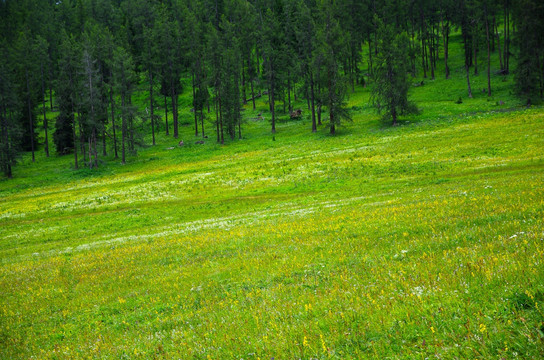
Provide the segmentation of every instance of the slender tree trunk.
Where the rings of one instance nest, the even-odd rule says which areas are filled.
[[[53,107],[52,88],[53,71],[52,60],[52,52],[51,47],[48,47],[48,58],[49,62],[48,71],[48,82],[49,96],[50,106],[50,110],[53,111]]]
[[[485,15],[486,32],[487,52],[487,70],[488,90],[488,96],[491,96],[491,84],[490,71],[491,67],[490,52],[490,43],[489,26],[489,22],[487,14],[487,10],[486,8]]]
[[[25,71],[27,89],[28,97],[27,95],[28,114],[29,118],[29,122],[30,138],[31,144],[32,158],[32,162],[35,162],[35,152],[34,137],[34,133],[32,117],[31,100],[30,84],[29,83],[28,70]]]
[[[74,151],[74,166],[77,171],[78,168],[78,164],[77,145],[77,141],[76,128],[75,119],[74,117],[73,129],[73,133]]]
[[[10,180],[13,176],[12,171],[12,163],[13,161],[11,153],[11,145],[9,141],[9,128],[7,122],[7,118],[6,107],[4,107],[4,126],[5,128],[4,135],[6,150],[6,163],[5,174]],[[10,121],[11,119],[11,111],[10,113]]]
[[[285,91],[282,91],[281,95],[282,95],[283,112],[284,113],[286,113],[286,106],[285,95]]]
[[[312,132],[316,132],[317,131],[316,118],[315,110],[314,91],[314,87],[313,74],[314,73],[310,72],[310,96],[311,106],[312,126]]]
[[[178,133],[178,126],[177,111],[176,100],[176,96],[174,92],[174,88],[172,86],[171,88],[171,103],[173,115],[173,130],[174,132],[173,137],[177,139],[179,134]]]
[[[224,144],[224,137],[223,120],[222,105],[221,100],[221,96],[220,94],[219,101],[219,110],[220,136],[220,140],[221,144]]]
[[[98,139],[97,130],[95,127],[94,129],[93,135],[94,139],[94,151],[95,163],[95,167],[98,167],[98,156],[97,145]]]
[[[2,149],[2,153],[0,155],[5,158],[4,167],[3,171],[8,178],[12,178],[11,159],[11,152],[9,140],[9,133],[7,121],[7,116],[6,105],[2,104],[2,135],[4,143],[4,149]],[[0,79],[0,82],[4,80]]]
[[[135,152],[134,132],[134,117],[132,113],[128,116],[129,123],[128,121],[129,129],[128,133],[129,137],[129,148],[131,152]],[[130,92],[127,96],[127,102],[129,107],[133,106],[132,105],[132,98]],[[177,109],[177,105],[176,103],[176,107]]]
[[[321,126],[322,124],[321,118],[322,112],[322,107],[321,90],[321,86],[320,82],[318,82],[317,87],[317,92],[319,95],[317,109],[317,114],[318,126]],[[318,77],[319,79],[319,75],[318,73]]]
[[[166,135],[169,135],[168,115],[168,108],[167,97],[168,96],[164,95],[164,99],[165,113],[165,121],[166,131]]]
[[[90,134],[87,140],[88,145],[89,161],[89,169],[92,169],[92,163],[93,165],[92,158],[93,154],[92,149],[92,140]]]
[[[125,94],[123,93],[122,92],[121,97],[122,115],[121,113],[122,121],[122,164],[126,164],[126,158],[125,145],[127,126],[126,121],[125,100]]]
[[[334,96],[333,92],[334,90],[332,84],[332,70],[329,66],[328,75],[328,104],[330,127],[330,134],[333,135],[335,134],[335,120],[333,110],[333,96]]]
[[[495,24],[495,28],[497,41],[498,52],[500,65],[501,73],[504,74],[504,69],[502,55],[501,46],[500,35],[498,29],[498,25],[496,25],[495,20],[495,15],[493,19],[493,23]]]
[[[196,101],[195,74],[196,70],[193,69],[192,74],[192,84],[193,104],[193,109],[195,128],[195,136],[198,136],[198,125],[197,118]],[[177,137],[176,130],[175,133],[174,137],[178,138]]]
[[[474,67],[474,75],[477,76],[478,74],[478,64],[477,60],[478,46],[478,42],[476,34],[474,34],[473,37],[473,55],[474,63],[473,61]]]
[[[468,90],[468,97],[471,98],[473,97],[472,94],[470,82],[469,75],[469,69],[468,64],[465,65],[466,71],[467,86]]]
[[[250,80],[251,89],[252,97],[253,110],[257,109],[256,108],[255,99],[254,87],[253,80]]]
[[[86,156],[85,141],[82,124],[82,117],[80,109],[78,105],[78,122],[79,138],[82,156],[82,164],[84,168],[85,166],[86,160]]]
[[[270,107],[272,122],[271,132],[274,133],[276,132],[275,121],[275,102],[274,89],[275,83],[274,85],[274,81],[272,78],[271,83],[271,84],[269,88],[270,103]]]
[[[218,98],[218,94],[216,90],[215,108],[216,116],[216,129],[217,139],[217,143],[220,143],[220,130],[219,125],[220,127],[219,120],[219,113]]]
[[[307,84],[306,83],[305,90],[305,96],[307,104],[307,109],[309,110],[311,109],[310,100],[309,89]]]
[[[509,74],[509,69],[510,47],[510,18],[509,5],[510,1],[506,0],[505,3],[505,54],[504,58],[505,64],[505,74]]]
[[[416,70],[415,51],[415,38],[414,25],[412,20],[411,25],[411,40],[409,46],[410,44],[410,53],[414,55],[410,55],[410,60],[412,71],[412,77],[416,78]]]
[[[244,105],[247,104],[246,95],[246,80],[245,73],[244,62],[243,60],[241,65],[242,85],[242,91],[243,103]]]
[[[46,157],[49,157],[49,150],[48,129],[48,123],[46,115],[45,96],[46,98],[45,89],[45,78],[43,66],[43,61],[40,65],[41,70],[42,84],[42,97],[43,119],[43,123],[45,139],[44,138],[45,146],[44,146]]]
[[[496,21],[495,16],[494,14],[492,18],[491,31],[490,39],[491,43],[491,52],[495,52],[495,42],[496,40],[494,34],[496,26]]]
[[[449,44],[449,23],[447,20],[445,23],[443,19],[442,22],[442,32],[443,36],[444,52],[445,74],[446,79],[449,79],[450,73],[449,66],[448,66]]]
[[[238,120],[238,131],[239,139],[242,139],[241,130],[241,117],[239,117]]]
[[[149,72],[150,84],[149,92],[150,100],[150,113],[152,132],[152,144],[156,146],[155,133],[155,125],[154,120],[155,122],[154,115],[154,106],[153,89],[154,81],[153,77],[153,73],[150,68]]]
[[[103,156],[105,157],[107,156],[106,141],[106,130],[104,125],[102,135],[103,144],[102,142],[103,148]]]
[[[421,45],[421,57],[423,73],[423,77],[426,78],[427,78],[426,66],[426,58],[425,51],[426,47],[425,42],[423,30],[423,23],[422,23],[420,31]]]
[[[429,44],[430,61],[431,67],[431,79],[434,80],[435,78],[435,72],[437,60],[436,42],[434,30],[435,29],[434,22],[431,26],[431,38]]]
[[[287,87],[288,99],[288,104],[289,112],[292,112],[291,95],[291,78],[289,69],[288,71],[288,78],[287,76],[288,83]]]
[[[373,72],[372,52],[372,48],[370,39],[370,35],[368,44],[369,48],[369,73],[372,74]]]
[[[73,117],[72,130],[73,139],[74,159],[74,167],[76,171],[78,168],[78,163],[77,146],[76,125],[75,117],[74,102],[75,96],[73,96],[70,101],[71,109],[71,113]],[[72,75],[71,72],[69,77],[70,81],[70,86],[73,90],[73,82]]]
[[[118,159],[117,140],[116,133],[115,116],[114,109],[113,90],[113,86],[110,90],[110,99],[111,109],[112,129],[113,135],[114,151],[115,159]]]

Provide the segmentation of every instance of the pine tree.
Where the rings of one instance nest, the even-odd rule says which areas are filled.
[[[130,147],[130,140],[131,122],[135,114],[135,110],[131,103],[131,96],[133,92],[135,79],[134,68],[134,64],[131,55],[122,47],[117,47],[114,52],[113,75],[115,92],[120,96],[121,100],[120,108],[122,124],[121,125],[121,137],[122,163],[126,164],[126,144],[128,140]]]
[[[16,112],[20,109],[15,89],[14,67],[14,61],[10,55],[11,50],[4,41],[0,41],[0,57],[3,59],[0,62],[0,168],[6,177],[12,178],[13,174],[13,169],[20,151],[19,145],[21,140],[22,130],[19,123],[16,120],[17,116]]]
[[[76,108],[76,100],[78,89],[78,74],[79,52],[73,39],[70,39],[66,33],[62,33],[62,39],[63,39],[59,48],[59,74],[55,88],[57,105],[59,110],[55,123],[55,130],[53,137],[57,153],[62,155],[67,153],[72,150],[74,154],[74,167],[78,170],[78,156],[76,130],[75,116]]]
[[[384,119],[391,119],[393,126],[397,126],[398,116],[415,110],[415,106],[408,101],[408,94],[409,84],[407,75],[408,73],[408,65],[406,61],[408,50],[408,38],[405,32],[399,33],[397,28],[391,24],[386,24],[376,17],[376,23],[379,24],[377,36],[377,40],[378,52],[376,58],[372,89],[372,102],[377,109],[384,114]]]
[[[329,114],[329,128],[330,134],[335,134],[337,127],[342,124],[342,120],[351,120],[350,116],[345,106],[345,100],[347,92],[347,79],[345,75],[345,71],[342,71],[342,64],[341,59],[345,58],[347,49],[345,39],[340,28],[338,19],[339,9],[335,7],[335,3],[331,0],[326,0],[321,3],[319,23],[322,25],[317,29],[317,44],[315,57],[319,59],[322,68],[320,71],[321,75],[322,88],[326,89],[322,96],[322,101],[327,107]]]

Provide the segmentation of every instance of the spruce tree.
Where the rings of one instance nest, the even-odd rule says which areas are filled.
[[[408,64],[406,60],[408,53],[408,38],[405,32],[399,32],[397,28],[393,25],[384,23],[381,19],[375,18],[378,25],[377,40],[378,51],[375,60],[375,64],[372,88],[372,102],[379,112],[384,114],[384,119],[391,119],[393,126],[397,126],[398,116],[415,110],[415,106],[408,101],[408,91],[409,87],[408,76]]]

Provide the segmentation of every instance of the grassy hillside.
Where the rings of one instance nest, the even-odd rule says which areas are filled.
[[[35,165],[26,156],[15,170],[16,179],[0,181],[0,358],[72,359],[77,358],[175,359],[179,358],[310,359],[390,358],[499,359],[543,357],[544,308],[544,133],[542,108],[523,109],[511,93],[511,77],[493,76],[493,98],[480,91],[487,86],[484,73],[473,79],[474,99],[467,99],[463,68],[453,66],[453,79],[424,80],[424,85],[412,88],[411,95],[422,111],[393,128],[383,124],[368,104],[369,89],[358,87],[348,102],[354,119],[331,138],[324,127],[313,135],[307,110],[303,120],[280,119],[276,136],[270,135],[266,103],[244,112],[243,139],[221,146],[214,143],[211,122],[206,126],[210,137],[204,145],[196,144],[191,125],[181,127],[185,147],[175,146],[179,140],[159,134],[158,146],[141,149],[124,167],[111,157],[97,170],[71,170],[70,156],[45,158],[40,154]],[[181,117],[190,125],[192,116],[185,106]],[[460,64],[460,54],[453,51],[452,64]],[[266,120],[254,120],[261,111]]]

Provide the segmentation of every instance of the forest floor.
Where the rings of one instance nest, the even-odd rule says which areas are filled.
[[[348,99],[353,121],[342,126],[336,136],[330,136],[324,124],[314,135],[304,101],[295,105],[304,111],[301,119],[289,121],[287,113],[280,116],[275,135],[270,134],[269,113],[261,98],[256,109],[246,106],[241,140],[216,145],[211,117],[207,123],[205,144],[196,144],[188,96],[182,98],[181,135],[178,140],[159,132],[156,145],[143,148],[124,165],[110,156],[96,169],[72,170],[72,156],[45,158],[41,149],[35,164],[27,154],[15,169],[14,180],[0,180],[0,358],[72,359],[77,358],[151,359],[204,358],[283,359],[435,358],[484,359],[540,358],[544,356],[544,112],[541,107],[525,108],[512,94],[512,77],[493,75],[493,97],[481,91],[487,84],[484,71],[472,79],[474,99],[467,99],[463,67],[456,67],[450,79],[423,80],[425,85],[412,88],[410,95],[422,112],[404,118],[399,127],[385,125],[369,104],[369,90],[358,86]]]

